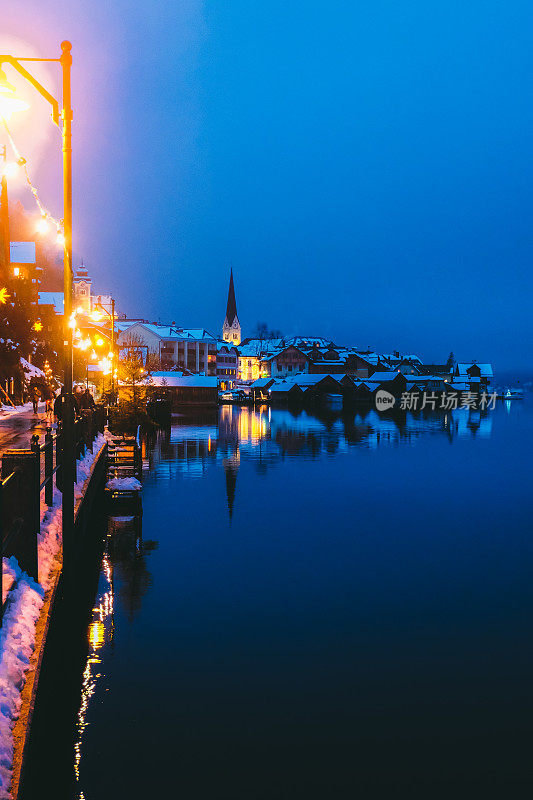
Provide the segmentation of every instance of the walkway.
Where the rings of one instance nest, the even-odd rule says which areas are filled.
[[[36,433],[41,437],[41,443],[46,432],[46,419],[44,411],[44,403],[39,405],[39,415],[34,415],[32,411],[26,411],[4,417],[0,416],[0,456],[5,449],[13,448],[25,448],[30,446],[31,436]]]

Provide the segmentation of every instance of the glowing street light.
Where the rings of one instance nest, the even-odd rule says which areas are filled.
[[[60,129],[62,136],[63,169],[64,265],[64,317],[66,321],[64,340],[64,386],[62,423],[63,429],[62,498],[63,564],[66,571],[71,569],[75,558],[74,521],[74,503],[75,457],[73,401],[72,392],[73,358],[71,320],[72,306],[72,121],[71,88],[72,44],[64,40],[61,44],[61,55],[57,58],[17,58],[8,54],[0,55],[0,117],[7,119],[16,111],[26,110],[29,106],[25,101],[17,97],[15,87],[8,81],[2,65],[7,64],[26,80],[51,105],[53,122]],[[62,109],[58,100],[24,67],[23,62],[56,62],[62,67]]]
[[[8,82],[4,69],[0,69],[0,117],[7,121],[10,119],[12,114],[19,111],[23,111],[29,109],[29,104],[16,96],[16,89],[12,84]]]
[[[48,232],[49,228],[49,224],[45,216],[43,215],[40,220],[36,223],[36,232],[40,234],[44,234]]]
[[[20,168],[17,162],[10,161],[5,163],[2,169],[2,176],[9,179],[15,178],[18,174]]]

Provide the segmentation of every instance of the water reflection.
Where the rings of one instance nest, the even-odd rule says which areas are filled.
[[[312,459],[340,454],[355,446],[370,449],[388,446],[413,445],[424,435],[442,435],[451,442],[466,437],[490,437],[492,429],[491,411],[482,412],[465,409],[443,412],[427,410],[378,412],[370,406],[348,411],[339,411],[318,408],[312,413],[301,408],[279,408],[226,405],[215,411],[183,418],[169,430],[159,433],[146,449],[147,465],[155,480],[171,480],[179,475],[191,479],[202,478],[211,465],[222,465],[225,476],[228,518],[231,523],[235,506],[238,473],[242,459],[249,460],[261,475],[288,457]]]
[[[88,724],[86,719],[90,701],[95,692],[98,681],[102,676],[100,669],[102,661],[99,651],[105,643],[113,640],[114,627],[113,620],[114,598],[112,565],[106,552],[102,560],[99,588],[88,631],[89,651],[87,657],[87,662],[82,676],[81,701],[76,724],[77,732],[77,739],[74,746],[74,768],[75,780],[78,787],[80,783],[80,764],[82,756],[82,746],[83,736]],[[84,792],[79,788],[79,800],[84,800]]]
[[[92,619],[88,627],[88,652],[86,665],[82,677],[81,700],[76,723],[77,737],[74,747],[74,772],[80,800],[86,800],[81,786],[80,767],[82,756],[83,736],[88,724],[87,715],[91,699],[95,693],[98,683],[106,677],[103,668],[106,648],[113,646],[115,627],[114,611],[118,584],[120,605],[130,621],[140,609],[143,598],[152,582],[152,576],[147,566],[146,555],[157,548],[157,541],[142,541],[142,516],[109,517],[105,550],[102,560],[97,594],[92,612]]]

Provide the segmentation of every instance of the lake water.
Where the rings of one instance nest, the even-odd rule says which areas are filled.
[[[55,797],[94,799],[180,797],[186,800],[347,798],[532,796],[533,548],[531,517],[532,406],[528,400],[503,404],[482,416],[463,410],[446,415],[321,414],[224,406],[214,415],[183,421],[144,447],[142,545],[133,534],[115,534],[103,559],[93,610],[84,621],[75,658],[60,622],[52,638],[40,689],[47,696],[38,706],[24,798],[42,797],[42,786],[56,786]]]

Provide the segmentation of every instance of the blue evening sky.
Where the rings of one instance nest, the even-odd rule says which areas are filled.
[[[155,0],[143,4],[127,0],[53,0],[3,1],[3,28],[45,55],[53,55],[63,37],[74,44],[75,250],[90,268],[97,290],[114,292],[119,308],[133,315],[219,330],[224,316],[229,266],[234,268],[238,309],[245,336],[259,319],[290,334],[318,334],[346,343],[418,353],[442,361],[452,349],[462,359],[493,360],[498,368],[530,366],[533,353],[530,318],[533,287],[532,55],[533,3],[508,1],[288,0]],[[54,136],[34,175],[53,209],[60,209],[53,162],[57,142]],[[29,208],[31,198],[18,192]]]

